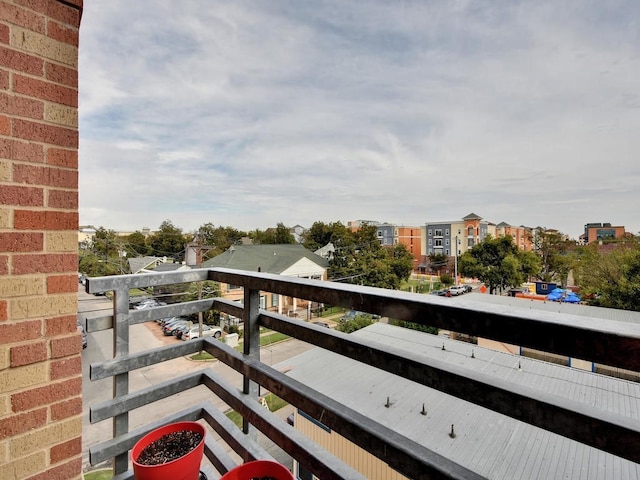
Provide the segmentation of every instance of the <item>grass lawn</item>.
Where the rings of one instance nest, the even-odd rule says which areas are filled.
[[[102,470],[97,470],[90,472],[84,474],[84,480],[110,480],[113,476],[113,469],[100,469]]]
[[[264,397],[268,407],[271,412],[274,412],[288,405],[288,403],[279,397],[273,394],[269,393]],[[242,428],[242,416],[237,412],[233,410],[228,410],[225,414],[228,418],[234,422],[238,428]]]

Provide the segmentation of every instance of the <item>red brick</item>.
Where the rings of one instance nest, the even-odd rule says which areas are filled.
[[[42,322],[39,320],[33,320],[31,321],[27,321],[16,323],[16,322],[0,324],[0,337],[2,340],[3,344],[8,344],[22,342],[30,340],[38,339],[42,337]]]
[[[0,321],[6,321],[8,318],[8,316],[7,301],[2,300],[1,302],[0,300]],[[3,273],[1,272],[0,272],[1,275]]]
[[[78,209],[78,191],[50,190],[49,192],[47,206],[51,208],[72,209]]]
[[[48,20],[47,25],[47,35],[52,38],[58,41],[78,47],[78,43],[79,35],[78,28],[66,26],[52,20]]]
[[[13,131],[14,137],[23,139],[52,144],[63,147],[74,148],[78,148],[78,130],[44,124],[18,119],[13,119]]]
[[[0,69],[0,89],[7,90],[8,90],[10,86],[10,81],[9,74],[8,70]]]
[[[0,42],[8,45],[10,42],[10,30],[9,26],[4,24],[0,24]]]
[[[69,212],[71,213],[52,211],[15,210],[14,215],[14,228],[21,230],[77,230],[79,217],[78,212]]]
[[[4,255],[0,257],[0,275],[6,275],[9,273],[8,264],[8,256]]]
[[[82,458],[78,458],[54,467],[44,472],[35,475],[25,480],[64,480],[79,477],[82,472]]]
[[[32,343],[24,345],[15,346],[10,349],[11,368],[45,361],[48,357],[47,342],[43,341],[42,342]]]
[[[50,409],[51,413],[51,420],[55,421],[64,419],[73,416],[78,415],[82,413],[82,397],[77,397],[72,399],[52,405],[51,405]]]
[[[50,462],[53,464],[57,463],[61,461],[81,454],[81,448],[82,446],[81,437],[76,438],[54,446],[50,450]]]
[[[5,1],[0,1],[0,19],[38,33],[45,34],[45,18],[44,16],[20,7],[10,4]]]
[[[44,119],[44,101],[4,93],[0,93],[0,111],[4,112],[5,114],[36,119]]]
[[[78,70],[49,62],[45,62],[45,77],[52,82],[63,84],[74,88],[78,87]]]
[[[78,168],[78,150],[68,150],[50,147],[46,153],[46,163],[50,165],[55,166],[71,168]]]
[[[44,193],[42,188],[34,187],[27,187],[7,185],[6,187],[4,184],[0,190],[0,205],[27,206],[44,206]]]
[[[15,412],[30,410],[37,407],[54,403],[82,394],[82,378],[79,376],[75,378],[34,388],[11,395],[12,410]]]
[[[78,188],[78,170],[20,164],[15,164],[13,171],[13,181],[16,183],[22,183],[67,188]]]
[[[66,293],[77,292],[78,286],[77,275],[63,275],[61,276],[49,276],[47,279],[47,294]]]
[[[11,273],[15,275],[38,273],[50,273],[73,272],[77,271],[77,254],[43,254],[19,255],[13,257]],[[1,334],[0,338],[4,338]]]
[[[27,162],[40,163],[44,163],[44,149],[42,145],[35,144],[26,142],[22,142],[11,139],[4,139],[0,138],[0,158],[23,161]]]
[[[43,250],[44,242],[43,234],[41,233],[6,232],[8,233],[0,233],[0,252],[30,252],[41,251]]]
[[[69,87],[58,85],[48,81],[33,78],[18,74],[14,74],[13,79],[13,91],[17,93],[69,106],[78,107],[78,91]]]
[[[81,335],[78,331],[76,334],[66,337],[52,339],[50,343],[51,349],[51,358],[59,358],[71,356],[80,353],[82,349],[82,344]]]
[[[4,115],[0,115],[0,135],[10,136],[11,134],[11,122],[10,118]]]
[[[52,337],[72,333],[77,331],[77,315],[69,315],[52,318],[45,320],[45,336]]]
[[[51,380],[58,380],[72,376],[81,375],[82,371],[82,360],[80,355],[77,356],[50,362],[50,376]]]
[[[0,66],[8,68],[10,70],[14,70],[38,76],[43,76],[44,67],[44,63],[43,59],[18,51],[6,47],[0,46]]]
[[[80,9],[63,3],[59,1],[39,0],[16,0],[15,3],[22,5],[36,12],[44,14],[48,17],[58,20],[66,24],[79,26],[80,20]]]
[[[0,420],[0,440],[19,434],[38,427],[44,426],[47,420],[47,408],[42,408],[38,410],[11,416]]]

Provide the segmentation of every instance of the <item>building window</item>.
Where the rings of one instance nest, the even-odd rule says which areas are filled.
[[[474,234],[474,228],[472,227],[468,227],[467,230],[467,235],[469,236],[473,236]]]
[[[262,295],[260,297],[260,308],[264,310],[265,308],[266,310],[266,296]]]
[[[428,236],[432,236],[432,229],[428,229]]]
[[[448,247],[449,243],[449,240],[448,237],[445,241],[445,245],[447,245]]]
[[[446,249],[445,251],[445,255],[447,255],[448,256],[450,252],[449,253],[449,249]]]
[[[435,246],[438,247],[442,247],[442,239],[435,239]]]
[[[428,245],[432,245],[432,240],[430,237],[428,240]]]
[[[271,297],[271,307],[277,307],[279,303],[279,294],[272,294]]]
[[[434,236],[438,237],[442,237],[442,229],[435,229],[435,231]]]
[[[445,229],[445,235],[448,236],[449,234],[449,229]]]

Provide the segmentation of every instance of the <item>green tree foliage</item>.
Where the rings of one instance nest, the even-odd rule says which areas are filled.
[[[353,236],[351,231],[344,225],[340,222],[336,222],[327,224],[322,222],[315,222],[304,234],[303,244],[308,250],[315,251],[325,246],[330,243],[337,244],[347,244],[353,242]]]
[[[207,259],[212,258],[222,253],[227,250],[233,245],[238,245],[243,237],[248,236],[246,232],[243,232],[229,226],[225,227],[221,226],[216,227],[211,223],[205,223],[199,227],[198,232],[202,235],[204,244],[213,248],[206,251],[204,258]]]
[[[290,233],[289,229],[282,223],[278,223],[276,228],[269,228],[264,231],[258,229],[248,234],[251,237],[255,244],[295,244],[295,237]]]
[[[548,282],[557,282],[566,286],[568,274],[572,267],[573,261],[570,251],[571,243],[563,239],[563,235],[558,232],[539,230],[536,234],[534,244],[535,251],[539,255],[541,267],[537,276],[541,281]]]
[[[433,253],[428,255],[429,260],[429,264],[431,271],[436,272],[441,272],[445,268],[449,267],[450,257],[441,253]]]
[[[400,320],[390,319],[388,323],[392,325],[410,329],[419,331],[435,335],[439,334],[439,330],[437,327],[433,327],[412,322],[404,321]]]
[[[342,238],[336,238],[334,245],[336,249],[333,257],[330,261],[329,276],[332,280],[391,289],[398,289],[403,281],[407,280],[413,268],[413,257],[403,244],[391,248],[383,247],[376,236],[376,227],[369,225],[363,225],[358,231],[349,233]]]
[[[165,220],[160,226],[158,231],[150,235],[147,240],[147,244],[151,250],[151,254],[160,257],[164,256],[171,257],[179,261],[183,259],[186,240],[181,228],[175,227],[170,220]]]
[[[125,243],[122,245],[127,254],[127,257],[131,258],[136,257],[145,256],[150,253],[150,249],[147,244],[147,240],[144,234],[143,235],[140,231],[136,231],[126,237],[125,238]]]
[[[511,236],[500,237],[495,239],[489,236],[483,242],[476,245],[470,250],[464,253],[459,259],[459,269],[462,275],[476,278],[485,283],[491,294],[496,293],[497,289],[502,289],[519,286],[530,276],[538,273],[540,266],[539,259],[535,253],[518,250]]]
[[[357,314],[354,318],[347,320],[340,320],[336,326],[335,329],[344,333],[351,333],[360,329],[366,327],[370,325],[374,322],[371,315],[367,314]]]
[[[605,253],[598,252],[597,245],[591,245],[581,250],[576,275],[577,282],[580,287],[583,298],[587,298],[591,305],[627,310],[640,311],[640,246],[636,242],[621,245],[609,252]]]

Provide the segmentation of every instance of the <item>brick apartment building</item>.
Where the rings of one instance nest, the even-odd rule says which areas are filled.
[[[83,0],[0,0],[0,339],[0,479],[80,479],[82,470],[81,451],[82,418],[81,338],[77,328],[78,133],[78,39]]]

